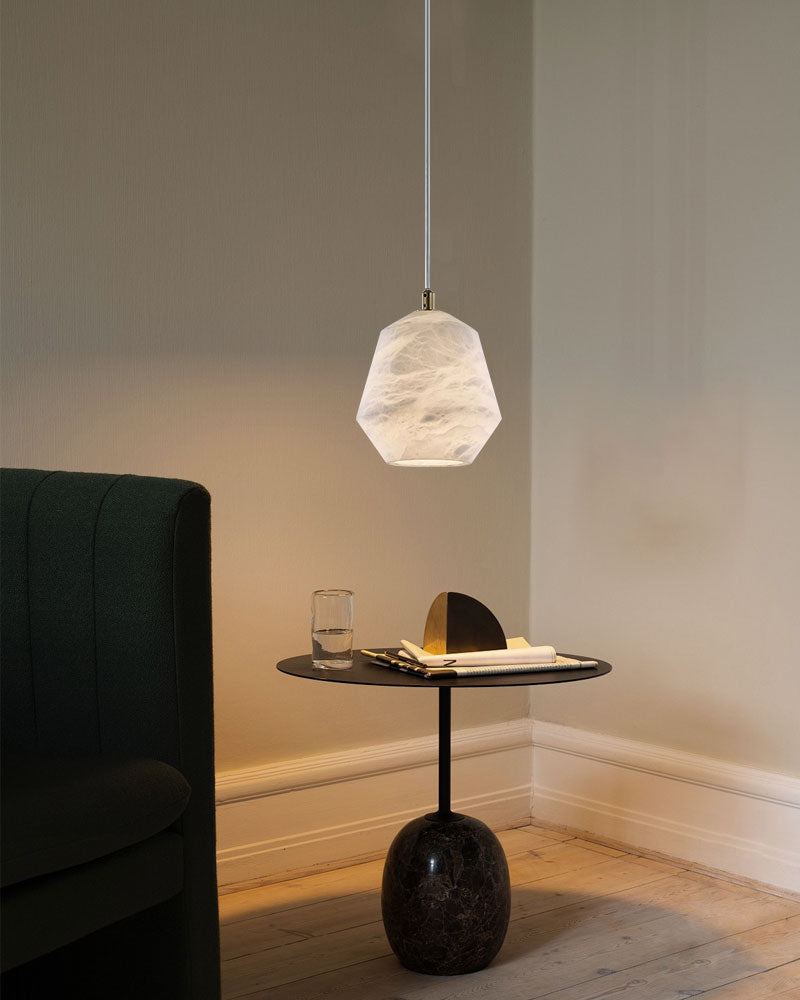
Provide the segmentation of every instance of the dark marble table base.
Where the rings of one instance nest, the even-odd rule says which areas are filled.
[[[383,875],[382,896],[383,921],[390,945],[401,962],[412,971],[436,975],[456,975],[478,971],[488,965],[497,954],[506,935],[510,912],[510,879],[505,854],[496,836],[483,822],[464,815],[434,813],[411,821],[396,836],[389,850]]]

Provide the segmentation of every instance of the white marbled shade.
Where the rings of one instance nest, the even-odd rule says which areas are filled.
[[[477,331],[445,312],[417,310],[389,325],[380,334],[357,414],[357,421],[386,462],[393,465],[426,466],[466,465],[472,462],[502,419]]]

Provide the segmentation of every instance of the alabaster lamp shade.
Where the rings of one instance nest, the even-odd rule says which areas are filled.
[[[357,421],[386,462],[396,466],[457,466],[470,464],[498,425],[501,417],[478,332],[446,312],[434,309],[414,311],[383,330],[380,334],[357,414]]]

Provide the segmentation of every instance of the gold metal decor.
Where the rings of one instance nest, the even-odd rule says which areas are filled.
[[[442,592],[434,600],[429,610],[424,631],[424,650],[432,654],[456,653],[480,650],[502,649],[506,647],[506,639],[502,627],[492,612],[479,601],[468,595],[456,592]]]

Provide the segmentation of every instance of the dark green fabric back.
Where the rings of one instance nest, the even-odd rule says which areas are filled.
[[[2,559],[1,666],[3,743],[23,749],[51,752],[114,752],[158,759],[178,767],[193,789],[180,828],[186,840],[184,909],[188,921],[207,926],[203,948],[188,958],[187,976],[217,978],[216,909],[210,576],[210,499],[205,488],[187,481],[131,476],[11,469],[0,471],[0,555]]]
[[[40,751],[111,751],[151,756],[179,766],[184,763],[180,740],[177,666],[175,580],[176,532],[181,512],[209,501],[204,489],[188,482],[140,477],[4,469],[1,480],[2,540],[2,741]],[[208,621],[194,620],[206,638],[205,663],[193,663],[191,671],[206,672],[210,657]],[[184,580],[190,587],[202,587],[202,580]]]

